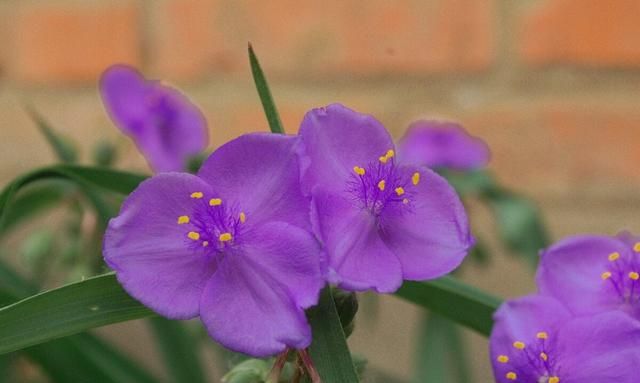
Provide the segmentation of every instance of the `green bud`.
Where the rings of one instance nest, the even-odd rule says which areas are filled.
[[[359,307],[356,294],[352,292],[348,292],[335,288],[333,291],[333,296],[336,307],[344,332],[347,337],[352,333],[355,325],[354,319]]]
[[[242,362],[232,368],[222,379],[222,383],[260,383],[264,382],[270,370],[271,366],[266,361],[258,359],[249,359]]]
[[[54,235],[51,231],[44,229],[33,233],[26,239],[22,245],[21,253],[27,265],[33,267],[39,265],[44,260],[46,255],[50,253],[54,240]]]
[[[115,146],[108,141],[103,140],[94,145],[92,156],[93,161],[96,165],[101,166],[108,167],[112,166],[115,161],[117,152]]]

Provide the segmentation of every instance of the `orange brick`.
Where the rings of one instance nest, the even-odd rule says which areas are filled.
[[[140,65],[138,18],[138,9],[133,1],[106,2],[102,3],[54,2],[32,2],[20,4],[11,23],[12,47],[8,65],[8,73],[21,81],[46,83],[69,82],[94,82],[106,67],[118,61],[135,65]]]
[[[166,0],[156,5],[160,8],[158,32],[153,39],[159,68],[171,74],[191,76],[201,74],[208,70],[247,70],[246,43],[251,41],[260,57],[263,65],[269,72],[288,73],[295,72],[307,77],[316,74],[335,73],[358,74],[385,73],[436,73],[460,71],[467,72],[487,69],[494,60],[494,0],[430,0],[426,1],[404,0],[391,2],[384,0],[359,1],[355,0],[327,0],[320,2],[302,2],[295,0],[249,0],[230,2],[210,0]]]
[[[640,65],[640,41],[637,37],[640,33],[640,2],[636,0],[547,0],[533,8],[526,17],[521,42],[521,54],[526,62],[533,65],[556,64],[580,64],[588,66],[630,67]]]

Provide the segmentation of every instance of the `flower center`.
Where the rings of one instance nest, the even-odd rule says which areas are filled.
[[[556,372],[560,369],[553,355],[553,344],[550,340],[547,332],[542,331],[535,334],[535,340],[529,343],[517,340],[512,343],[513,348],[506,353],[497,356],[496,361],[501,364],[508,366],[505,376],[509,381],[528,383],[560,383],[560,378]]]
[[[640,263],[636,256],[640,251],[640,241],[633,246],[633,255],[630,257],[623,257],[619,252],[613,252],[607,256],[607,266],[601,276],[602,281],[608,284],[608,288],[615,293],[622,303],[633,305],[637,305],[640,301]]]
[[[236,207],[223,202],[221,198],[206,198],[203,192],[196,191],[190,194],[190,198],[194,200],[194,205],[190,215],[184,215],[177,217],[177,224],[184,227],[185,237],[188,241],[189,245],[196,248],[205,248],[209,253],[214,252],[220,252],[228,248],[238,242],[238,236],[241,230],[241,226],[246,222],[246,214]]]
[[[361,205],[363,209],[367,209],[373,214],[377,216],[390,204],[402,204],[406,205],[410,204],[413,193],[413,187],[417,185],[420,181],[420,172],[414,172],[412,173],[405,169],[396,165],[394,158],[396,153],[391,149],[379,157],[377,161],[372,162],[363,167],[357,165],[353,167],[353,172],[352,176],[348,182],[348,190],[356,199]]]

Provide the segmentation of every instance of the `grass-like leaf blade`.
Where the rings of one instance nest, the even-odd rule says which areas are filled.
[[[318,305],[312,308],[307,311],[308,318],[312,328],[313,340],[309,350],[312,359],[323,382],[358,383],[359,379],[355,369],[338,314],[330,288],[327,287],[322,290]]]
[[[271,132],[284,134],[284,129],[273,99],[265,76],[262,70],[251,44],[248,44],[248,51],[251,69],[256,88],[265,112]]]
[[[74,163],[77,159],[77,152],[70,142],[56,132],[52,127],[45,119],[42,115],[38,113],[34,107],[28,105],[24,108],[37,126],[40,131],[44,136],[54,151],[59,160],[64,163]]]
[[[452,277],[445,277],[427,282],[420,282],[406,281],[395,295],[428,309],[452,320],[457,323],[470,328],[486,336],[490,334],[493,324],[493,314],[500,304],[501,300],[478,289],[463,283]]]

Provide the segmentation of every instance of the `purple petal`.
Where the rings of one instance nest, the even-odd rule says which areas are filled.
[[[305,159],[303,177],[303,186],[305,190],[311,191],[315,186],[320,185],[327,189],[337,189],[342,190],[355,166],[364,167],[372,161],[376,161],[389,150],[394,148],[391,138],[381,123],[372,116],[356,112],[339,104],[332,104],[324,108],[314,109],[306,114],[299,131],[305,146]]]
[[[539,289],[542,294],[551,295],[563,302],[572,311],[577,314],[592,313],[610,309],[615,309],[617,305],[611,290],[610,282],[602,279],[602,274],[610,266],[607,259],[608,255],[617,252],[624,258],[629,256],[630,251],[624,242],[612,237],[591,235],[570,237],[555,244],[542,253],[541,261],[536,278]]]
[[[197,107],[182,93],[157,81],[146,81],[135,69],[122,65],[118,65],[108,69],[101,78],[100,87],[104,104],[114,123],[126,134],[132,138],[151,166],[156,172],[179,171],[184,170],[189,158],[203,150],[207,144],[207,127],[205,118]]]
[[[423,120],[412,123],[404,136],[398,144],[398,152],[399,160],[405,163],[431,167],[442,167],[457,170],[472,170],[486,166],[490,158],[490,152],[485,142],[468,134],[461,126],[453,122]]]
[[[256,357],[264,357],[276,354],[288,347],[299,349],[307,348],[311,341],[311,331],[305,317],[303,310],[296,306],[285,287],[272,279],[271,275],[257,268],[241,254],[230,254],[222,263],[206,287],[202,296],[200,316],[211,337],[233,351],[241,352]]]
[[[181,173],[168,173],[158,175],[142,183],[125,201],[118,216],[110,221],[105,235],[103,249],[105,260],[110,267],[115,270],[118,279],[128,293],[160,314],[173,319],[187,319],[197,315],[201,293],[208,279],[215,269],[201,252],[190,247],[186,235],[186,229],[177,223],[178,217],[192,212],[193,202],[189,194],[198,191],[211,194],[210,186],[195,176]]]
[[[242,206],[247,216],[247,220],[253,223],[271,221],[286,222],[299,227],[310,229],[309,220],[309,200],[301,194],[299,178],[299,162],[297,154],[300,142],[298,137],[263,133],[255,133],[244,135],[221,146],[203,164],[198,175],[216,187],[222,199]]]
[[[578,318],[566,323],[558,334],[558,342],[562,345],[560,361],[564,373],[561,379],[561,383],[605,382],[628,383],[634,383],[638,381],[638,367],[640,363],[640,322],[633,319],[619,312],[610,312],[597,315]]]
[[[404,279],[413,280],[422,280],[436,278],[452,271],[461,263],[474,242],[464,208],[455,191],[443,178],[426,168],[419,169],[420,179],[418,185],[411,185],[409,201],[408,205],[396,204],[385,210],[380,217],[383,234],[383,240],[400,261]],[[411,174],[413,170],[406,170]]]
[[[313,195],[312,206],[312,221],[317,234],[322,239],[327,256],[328,278],[331,283],[336,283],[348,290],[360,291],[372,288],[381,293],[388,293],[393,292],[399,288],[402,282],[401,266],[396,257],[381,239],[374,217],[367,211],[362,209],[349,200],[337,194],[331,194],[316,188]]]

